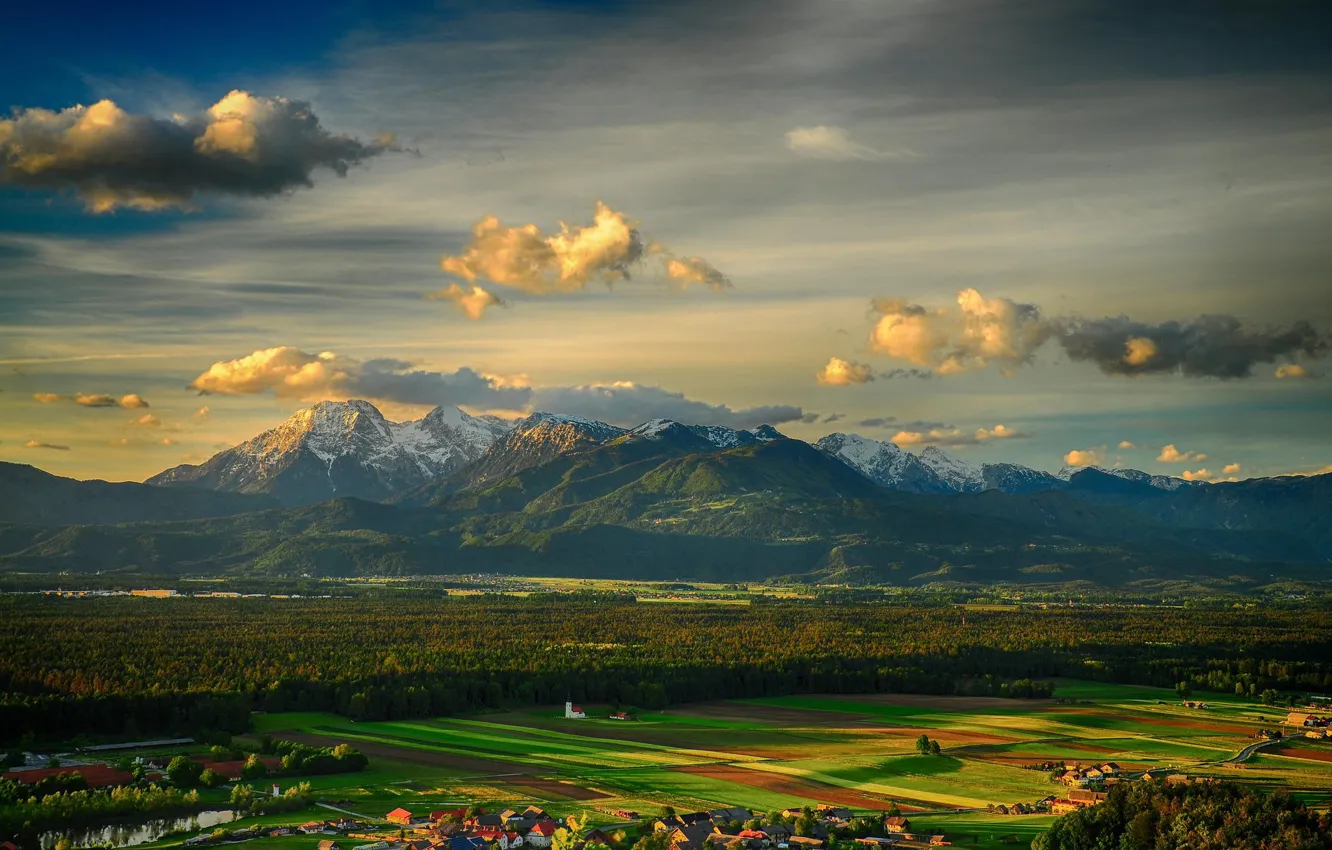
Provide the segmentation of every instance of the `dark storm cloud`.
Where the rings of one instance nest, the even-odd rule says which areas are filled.
[[[1189,377],[1244,378],[1252,375],[1254,366],[1296,356],[1319,357],[1328,350],[1328,337],[1308,322],[1301,321],[1284,328],[1266,329],[1248,328],[1234,316],[1206,315],[1187,321],[1169,321],[1158,324],[1139,322],[1123,316],[1096,320],[1062,320],[1056,339],[1072,361],[1093,362],[1106,374],[1133,375],[1178,372]]]
[[[312,172],[322,167],[343,177],[351,167],[394,147],[389,139],[369,144],[325,130],[307,103],[234,91],[202,114],[165,119],[127,113],[110,100],[55,111],[37,108],[16,110],[11,118],[0,120],[0,184],[40,190],[73,190],[93,213],[128,207],[146,210],[191,207],[197,194],[212,193],[265,197],[312,185]]]

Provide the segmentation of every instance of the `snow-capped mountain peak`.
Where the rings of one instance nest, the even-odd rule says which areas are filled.
[[[920,461],[930,468],[944,481],[957,492],[973,492],[985,489],[985,478],[982,468],[953,457],[936,446],[929,446],[922,451],[919,456]]]
[[[1090,469],[1126,480],[1148,485],[1160,489],[1168,491],[1174,491],[1187,486],[1193,486],[1200,483],[1188,481],[1173,476],[1155,475],[1136,469],[1117,467],[1105,467],[1096,465],[1084,466],[1073,466],[1065,465],[1055,474],[1057,478],[1067,481],[1071,480],[1074,475],[1086,469]]]
[[[479,456],[510,428],[506,423],[487,417],[474,417],[456,408],[437,408],[419,420],[397,423],[387,420],[374,405],[361,399],[342,402],[321,402],[297,412],[280,425],[214,457],[202,464],[175,467],[149,479],[149,484],[188,484],[226,491],[271,493],[286,504],[305,504],[339,496],[378,499],[454,471]]]
[[[878,484],[887,488],[916,492],[937,493],[955,492],[952,487],[918,457],[902,450],[893,443],[876,441],[859,435],[839,432],[825,436],[815,444],[818,448],[840,460]]]

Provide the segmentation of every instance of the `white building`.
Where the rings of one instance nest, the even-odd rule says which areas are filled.
[[[571,701],[566,701],[565,710],[565,719],[584,719],[588,716],[579,706],[575,706]]]

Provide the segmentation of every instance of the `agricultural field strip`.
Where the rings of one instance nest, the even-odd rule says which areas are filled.
[[[382,723],[363,723],[351,728],[324,726],[311,730],[321,734],[339,735],[361,741],[469,756],[481,756],[554,769],[588,766],[599,767],[609,764],[624,767],[655,765],[663,763],[682,764],[700,763],[705,760],[665,752],[647,751],[627,751],[589,746],[577,747],[533,740],[514,740],[515,736],[480,733],[389,721]]]
[[[477,720],[448,719],[432,721],[435,725],[473,727],[493,730],[500,732],[554,740],[584,749],[608,750],[619,753],[624,747],[638,748],[647,751],[666,752],[697,757],[712,761],[735,761],[758,760],[759,757],[729,752],[670,746],[628,739],[608,739],[579,735],[534,727],[523,727]]]

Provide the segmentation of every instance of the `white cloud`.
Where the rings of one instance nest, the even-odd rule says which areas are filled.
[[[1173,443],[1164,446],[1156,460],[1162,463],[1179,463],[1204,462],[1209,458],[1206,454],[1190,451],[1181,451]]]
[[[874,308],[880,315],[869,338],[872,350],[921,366],[932,368],[937,374],[946,375],[985,368],[993,363],[1007,369],[1029,362],[1038,347],[1050,337],[1051,329],[1034,305],[1022,304],[1003,298],[985,299],[975,288],[958,292],[956,306],[931,310],[899,300],[880,299],[874,302]]]
[[[1104,449],[1090,448],[1079,450],[1071,450],[1064,455],[1064,463],[1071,467],[1080,467],[1098,465],[1104,461]]]
[[[861,384],[873,381],[875,377],[873,370],[869,365],[836,357],[830,357],[828,363],[816,375],[817,382],[822,385],[829,386],[847,386],[855,384]]]
[[[576,414],[623,426],[632,426],[657,418],[672,419],[687,424],[721,425],[734,428],[748,429],[761,424],[777,424],[802,420],[808,415],[797,405],[772,405],[735,409],[723,404],[713,404],[688,398],[682,393],[670,391],[660,387],[626,382],[578,386],[535,388],[531,408],[547,412]]]
[[[497,296],[481,287],[474,285],[465,287],[453,282],[448,287],[426,295],[428,300],[442,300],[451,301],[459,311],[472,320],[480,320],[490,306],[501,306],[505,303]]]
[[[819,125],[811,127],[798,127],[786,133],[786,145],[792,152],[811,158],[829,160],[879,160],[908,155],[906,151],[900,152],[881,151],[852,140],[848,131],[840,126]]]

